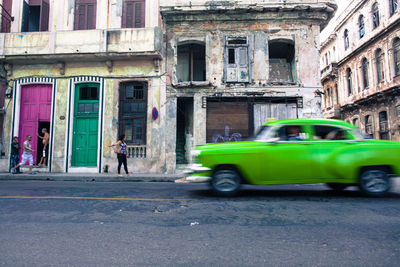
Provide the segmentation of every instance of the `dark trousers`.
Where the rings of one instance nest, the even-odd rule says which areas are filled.
[[[126,173],[127,174],[128,174],[127,161],[127,159],[126,154],[117,154],[118,162],[118,174],[120,174],[121,165],[123,164],[124,165],[124,169]]]
[[[14,166],[18,165],[19,161],[19,155],[17,154],[11,154],[11,168],[16,167]],[[20,173],[20,171],[19,167],[15,170],[11,170],[12,173]]]

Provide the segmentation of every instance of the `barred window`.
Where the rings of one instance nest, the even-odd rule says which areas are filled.
[[[147,103],[147,84],[142,82],[127,82],[125,83],[121,83],[119,93],[120,93],[119,102],[119,134],[125,134],[127,143],[129,144],[142,145],[146,144],[146,125]]]

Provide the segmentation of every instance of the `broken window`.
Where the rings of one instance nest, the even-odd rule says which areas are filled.
[[[380,49],[378,49],[375,54],[376,65],[377,77],[377,81],[378,83],[384,80],[384,60],[383,51]]]
[[[365,34],[365,29],[364,16],[362,15],[360,15],[359,20],[359,33],[361,39]]]
[[[226,82],[250,82],[249,73],[248,37],[225,37],[225,73],[226,77],[225,78]]]
[[[362,63],[362,71],[363,85],[364,89],[368,88],[369,84],[368,69],[368,60],[365,58],[363,58]]]
[[[127,143],[129,144],[142,145],[146,144],[146,125],[147,103],[147,84],[140,82],[128,82],[120,84],[119,97],[119,134],[125,134]]]
[[[387,113],[386,111],[383,111],[379,112],[379,129],[380,139],[387,140],[389,140],[389,136],[388,121]]]
[[[48,0],[30,0],[29,2],[23,1],[23,10],[22,19],[21,32],[29,32],[48,31],[49,21],[49,4]]]
[[[96,27],[96,12],[97,4],[96,0],[76,0],[75,5],[74,31],[75,30],[82,30],[95,29]]]
[[[389,0],[390,15],[392,16],[397,10],[398,8],[398,0]]]
[[[122,24],[122,28],[140,28],[145,27],[145,0],[125,0],[123,5]]]
[[[395,70],[395,75],[399,75],[400,73],[400,38],[396,38],[393,42],[393,55]]]
[[[372,15],[373,29],[377,28],[380,24],[379,12],[379,8],[377,3],[375,3],[372,7]]]
[[[347,28],[344,32],[344,47],[346,51],[349,47],[349,36]]]
[[[352,86],[353,88],[352,81],[352,72],[350,68],[348,68],[346,72],[347,85],[348,93],[349,96],[353,94],[353,90]]]
[[[332,95],[332,91],[331,88],[327,88],[324,95],[325,101],[325,107],[331,107],[333,103]]]
[[[206,77],[205,49],[205,45],[194,43],[189,44],[178,45],[177,71],[177,76],[178,82],[197,81],[205,81]]]
[[[354,118],[352,124],[357,127],[359,128],[360,124],[359,126],[359,119],[358,118]]]
[[[367,137],[372,139],[373,137],[373,131],[372,116],[370,115],[366,115],[365,118],[365,132],[367,136]]]
[[[285,40],[278,40],[269,42],[269,77],[270,81],[275,82],[295,82],[294,72],[295,74],[295,65],[294,61],[295,55],[295,50],[293,42]],[[327,54],[326,56],[326,64],[328,64]]]

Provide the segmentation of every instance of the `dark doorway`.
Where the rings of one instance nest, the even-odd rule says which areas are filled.
[[[37,155],[36,159],[36,164],[38,165],[43,155],[43,147],[44,149],[43,141],[41,138],[37,137],[37,152],[36,150]],[[42,129],[46,128],[49,133],[50,123],[50,122],[43,121],[39,121],[38,128],[38,132],[37,134],[42,137],[44,136],[42,132]],[[47,154],[47,160],[46,164],[48,167],[48,162],[49,158]],[[49,142],[50,144],[50,139]],[[48,146],[50,145],[49,143]]]
[[[193,134],[193,98],[178,98],[177,103],[177,123],[176,146],[176,164],[185,164],[189,163],[190,159],[190,151],[192,146]]]

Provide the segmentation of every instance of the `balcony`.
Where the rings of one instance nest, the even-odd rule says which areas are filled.
[[[44,59],[49,60],[60,58],[65,58],[67,54],[69,60],[75,57],[82,58],[94,57],[99,58],[103,57],[112,58],[135,56],[156,56],[160,54],[162,35],[161,30],[158,26],[154,28],[126,29],[90,30],[76,31],[40,32],[14,33],[0,33],[0,57],[8,61]]]
[[[323,114],[324,118],[333,119],[341,119],[341,113],[340,106],[333,106],[329,107],[328,107],[323,110]]]
[[[331,63],[323,69],[321,71],[321,80],[327,79],[329,77],[337,77],[338,71],[337,67],[337,63]]]

